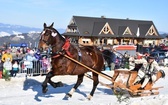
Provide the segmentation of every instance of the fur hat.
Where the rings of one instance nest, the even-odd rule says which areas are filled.
[[[150,59],[155,59],[155,55],[153,54],[151,54],[147,57]]]
[[[31,50],[30,49],[29,54],[34,54],[33,50]]]

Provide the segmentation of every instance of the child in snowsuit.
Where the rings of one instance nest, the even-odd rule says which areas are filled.
[[[9,81],[10,79],[11,73],[10,73],[12,69],[12,64],[10,60],[10,58],[7,58],[3,65],[3,75],[6,81]]]

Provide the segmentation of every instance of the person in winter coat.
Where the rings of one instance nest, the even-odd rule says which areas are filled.
[[[25,59],[24,64],[27,69],[27,75],[31,76],[33,73],[33,60],[37,60],[36,59],[34,56],[34,53],[31,49],[26,56]]]
[[[50,69],[50,62],[48,58],[46,57],[48,56],[43,56],[42,61],[41,59],[42,67],[40,74],[41,76],[43,73],[47,73]]]
[[[15,77],[19,70],[19,65],[17,61],[16,60],[12,66],[12,74],[10,74],[14,77]]]
[[[8,57],[10,61],[11,63],[13,59],[13,58],[11,54],[10,55],[10,50],[8,48],[6,51],[2,56],[2,61],[5,62]]]
[[[41,53],[40,55],[40,51],[37,51],[34,55],[34,56],[37,60],[41,60],[42,58]]]
[[[138,75],[134,82],[135,84],[139,82],[144,78],[144,82],[143,80],[141,87],[139,88],[142,89],[146,86],[150,79],[152,81],[150,82],[155,82],[157,78],[157,73],[160,69],[161,70],[158,64],[155,60],[155,59],[154,55],[150,55],[147,60],[148,61],[143,60],[141,61],[143,64],[139,71],[138,70]]]
[[[3,63],[0,59],[0,79],[2,79],[3,69]]]
[[[10,60],[10,58],[7,58],[5,62],[3,64],[3,68],[5,80],[10,80],[11,72],[12,68],[12,64]]]
[[[111,65],[111,70],[114,70],[115,68],[116,61],[117,57],[116,53],[116,49],[112,49],[111,56],[110,55],[111,60],[110,67]]]

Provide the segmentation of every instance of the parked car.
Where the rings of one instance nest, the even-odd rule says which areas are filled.
[[[168,50],[158,50],[165,53],[166,57],[168,57]]]
[[[155,58],[155,59],[158,63],[160,66],[168,66],[168,57],[166,57],[166,55],[164,51],[155,51],[157,52],[153,52],[150,54],[154,54]]]

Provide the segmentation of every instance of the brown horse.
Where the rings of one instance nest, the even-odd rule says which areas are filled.
[[[42,89],[43,93],[46,93],[48,89],[47,88],[47,83],[48,83],[55,88],[63,86],[62,82],[59,82],[55,83],[50,79],[54,76],[59,75],[78,75],[77,81],[73,88],[66,95],[67,98],[72,96],[73,93],[83,81],[84,75],[84,73],[88,72],[89,70],[82,66],[76,63],[62,55],[63,54],[65,54],[72,58],[89,67],[93,69],[98,72],[102,72],[101,71],[104,65],[104,62],[102,54],[100,50],[95,46],[87,46],[83,47],[75,46],[75,45],[71,43],[61,35],[60,34],[55,28],[53,28],[54,23],[53,23],[49,26],[46,25],[46,23],[44,23],[44,28],[41,34],[41,37],[39,41],[38,48],[40,51],[44,51],[51,47],[52,51],[52,53],[51,57],[52,57],[51,65],[52,65],[51,71],[47,74],[45,79],[42,85]],[[92,97],[99,82],[98,78],[98,74],[92,72],[93,80],[93,87],[88,98],[89,100]]]

